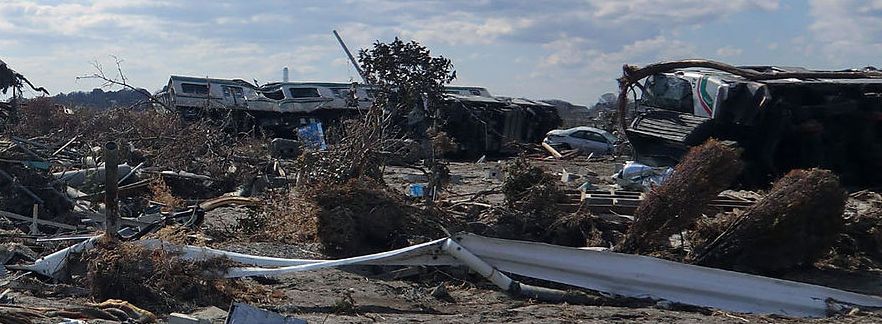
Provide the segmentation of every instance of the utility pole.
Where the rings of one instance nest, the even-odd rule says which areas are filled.
[[[339,43],[348,57],[350,61],[353,65],[357,72],[360,76],[365,84],[369,84],[362,69],[360,67],[355,59],[336,30],[333,30],[333,33]]]

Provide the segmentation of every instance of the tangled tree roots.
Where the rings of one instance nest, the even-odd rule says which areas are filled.
[[[327,253],[337,256],[350,256],[378,252],[405,246],[416,242],[439,238],[446,236],[441,226],[450,226],[449,230],[455,230],[459,227],[450,219],[444,218],[432,208],[424,210],[408,205],[400,193],[391,192],[375,182],[364,178],[351,180],[341,185],[326,184],[317,186],[309,195],[318,207],[316,227],[316,236],[325,248]]]
[[[586,246],[606,246],[605,242],[604,233],[599,230],[595,219],[588,213],[574,213],[559,217],[551,224],[546,233],[546,242],[553,244],[567,246],[581,247]]]
[[[726,231],[705,246],[696,249],[695,263],[703,265],[756,273],[773,273],[790,269],[797,266],[811,263],[828,250],[831,244],[838,236],[843,226],[842,216],[847,196],[835,175],[827,170],[793,170],[775,183],[769,194],[743,213]]]
[[[742,171],[743,165],[739,157],[739,151],[711,138],[705,144],[692,148],[675,169],[671,177],[659,187],[648,192],[636,212],[637,219],[626,237],[625,241],[617,247],[618,251],[628,253],[649,253],[667,247],[669,237],[690,227],[701,215],[708,203],[729,186]]]
[[[82,256],[87,271],[85,279],[91,295],[98,300],[113,299],[122,299],[139,306],[163,312],[185,309],[189,307],[214,305],[220,307],[227,307],[233,299],[257,301],[256,296],[268,295],[261,290],[257,292],[251,287],[241,282],[223,278],[223,273],[232,263],[226,259],[213,259],[201,262],[186,261],[164,250],[150,250],[133,243],[118,243],[103,242]]]

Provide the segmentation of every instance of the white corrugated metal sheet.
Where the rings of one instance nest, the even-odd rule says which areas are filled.
[[[256,266],[230,269],[227,277],[274,276],[331,267],[351,265],[462,265],[462,261],[444,252],[443,248],[449,240],[453,240],[461,247],[499,271],[566,284],[606,293],[629,297],[658,299],[692,305],[716,308],[736,312],[818,317],[827,315],[828,307],[839,305],[854,305],[866,307],[882,307],[882,298],[854,293],[826,287],[674,262],[643,256],[558,246],[540,243],[489,238],[470,234],[458,234],[448,239],[442,239],[392,251],[338,260],[285,259],[256,256],[192,246],[180,247],[156,241],[143,241],[149,247],[180,251],[184,258],[195,259],[224,256],[238,262]],[[57,271],[71,251],[84,249],[92,245],[85,242],[40,259],[33,265],[20,268],[51,276]]]

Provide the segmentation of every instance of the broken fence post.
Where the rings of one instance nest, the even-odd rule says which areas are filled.
[[[107,235],[112,239],[116,239],[119,229],[118,196],[118,163],[117,159],[118,147],[115,142],[107,142],[104,147],[105,179],[105,209],[106,213],[105,222],[105,235]]]
[[[32,215],[32,220],[30,228],[30,235],[38,235],[40,234],[38,226],[38,222],[39,206],[38,204],[33,204]]]

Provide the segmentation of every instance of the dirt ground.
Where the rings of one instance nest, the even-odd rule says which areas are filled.
[[[662,305],[654,307],[628,307],[551,304],[511,298],[483,279],[458,268],[420,268],[417,276],[401,279],[388,279],[390,268],[372,267],[355,267],[298,273],[270,279],[243,279],[262,285],[279,298],[256,306],[306,320],[311,323],[431,322],[466,323],[486,322],[529,323],[673,322],[692,323],[771,323],[794,322],[841,323],[876,323],[882,321],[882,316],[867,311],[819,319],[800,319],[764,315],[736,314],[719,311],[689,311],[665,309]],[[495,160],[482,163],[457,162],[450,165],[451,174],[456,178],[450,190],[442,194],[442,198],[469,197],[472,193],[501,186],[501,179],[492,177],[491,172],[502,167]],[[821,284],[863,293],[882,295],[879,273],[847,273],[815,269],[788,274],[782,278]],[[267,256],[291,258],[325,258],[318,244],[291,244],[239,241],[208,242],[211,247],[232,251]],[[602,188],[612,186],[609,178],[624,161],[608,159],[589,161],[583,159],[574,161],[536,161],[544,168],[555,173],[563,171],[578,174],[597,174],[584,179]],[[94,302],[85,297],[44,296],[45,292],[28,292],[14,290],[9,293],[13,304],[55,308]],[[224,207],[207,212],[204,229],[220,230],[235,225],[236,219],[247,215],[249,210],[243,207]],[[385,180],[391,187],[404,191],[408,184],[418,180],[419,171],[398,167],[386,167]],[[226,313],[215,308],[212,323],[222,323]],[[500,193],[483,197],[486,202],[496,203],[504,199]],[[199,308],[184,313],[211,313],[211,309]],[[566,184],[572,189],[582,185],[583,179]],[[441,285],[450,295],[432,293]],[[59,317],[37,322],[59,323]]]

